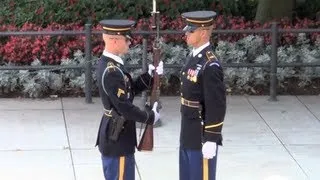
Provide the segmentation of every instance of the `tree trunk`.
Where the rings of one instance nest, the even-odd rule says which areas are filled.
[[[292,13],[294,8],[295,2],[295,0],[259,0],[259,2],[257,10],[255,19],[260,22],[263,23],[267,21],[274,20],[278,20],[278,19],[286,17],[290,19],[292,18]]]

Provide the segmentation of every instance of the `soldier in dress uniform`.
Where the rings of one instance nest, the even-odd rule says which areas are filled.
[[[137,144],[136,133],[136,122],[139,122],[153,125],[159,120],[160,116],[156,109],[158,104],[156,101],[152,109],[140,110],[137,106],[133,105],[133,99],[135,95],[143,91],[152,87],[153,78],[152,77],[152,71],[154,70],[159,74],[163,74],[163,62],[156,68],[149,64],[149,71],[141,75],[134,81],[125,67],[120,55],[124,55],[128,51],[131,39],[130,32],[136,21],[126,20],[103,20],[99,22],[103,28],[103,39],[105,44],[105,48],[101,57],[97,65],[97,82],[104,110],[100,125],[96,143],[102,156],[102,162],[104,175],[106,180],[135,180],[135,159],[134,155]]]
[[[193,48],[192,52],[187,56],[185,65],[181,68],[181,126],[180,139],[179,162],[179,174],[180,180],[215,180],[217,159],[218,146],[222,144],[222,137],[221,132],[226,110],[226,95],[223,70],[220,63],[214,54],[213,49],[210,43],[210,39],[213,29],[213,23],[216,13],[212,11],[194,11],[181,14],[187,23],[184,29],[186,37],[186,43]]]

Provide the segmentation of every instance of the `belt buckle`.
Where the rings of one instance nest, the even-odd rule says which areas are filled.
[[[183,105],[187,105],[187,100],[183,98],[181,98],[181,102]]]
[[[104,113],[106,116],[111,117],[112,117],[112,111],[113,109],[108,110],[110,109],[104,109],[105,112]]]

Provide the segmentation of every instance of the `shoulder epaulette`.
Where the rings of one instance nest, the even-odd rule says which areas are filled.
[[[212,51],[207,51],[206,54],[207,57],[207,61],[212,61],[217,60],[217,58]]]
[[[219,65],[218,60],[217,58],[212,51],[208,51],[206,52],[207,60],[205,64],[204,63],[203,70],[207,65],[208,63],[209,65],[210,66],[214,65],[220,67],[220,63]]]
[[[125,77],[126,77],[124,73],[119,67],[115,66],[113,62],[109,62],[108,61],[107,66],[104,71],[102,75],[102,82],[104,82],[105,75],[109,73],[109,72],[113,72],[117,70],[120,72],[123,77],[123,79],[126,87],[127,82],[126,84],[126,80]],[[109,96],[104,85],[104,83],[102,83],[102,86],[105,93]]]
[[[113,62],[108,62],[107,65],[106,70],[107,68],[107,72],[112,72],[116,70],[115,67],[116,69],[116,67]]]

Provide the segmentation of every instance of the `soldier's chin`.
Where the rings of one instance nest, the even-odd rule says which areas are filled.
[[[128,53],[128,49],[123,49],[122,55],[123,54],[127,54]]]
[[[185,38],[185,42],[188,44],[190,44],[189,38]]]
[[[194,44],[192,43],[191,42],[187,40],[187,42],[186,40],[187,45],[192,46]]]

